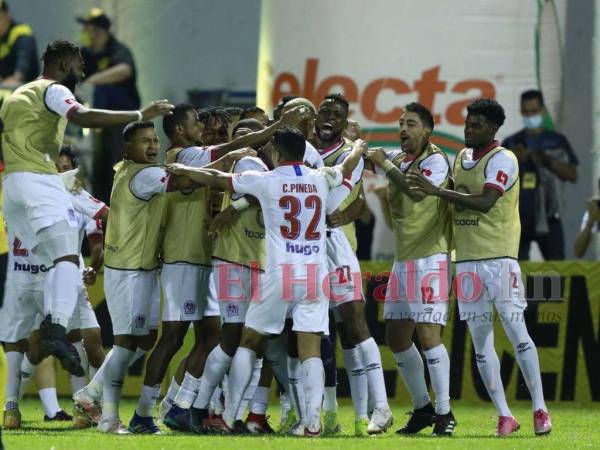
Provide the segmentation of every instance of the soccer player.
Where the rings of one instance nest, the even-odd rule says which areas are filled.
[[[392,152],[390,161],[383,149],[369,151],[367,158],[390,179],[390,204],[392,226],[396,237],[394,270],[388,283],[384,312],[387,344],[393,353],[401,375],[411,396],[414,408],[409,422],[399,430],[398,434],[413,434],[434,424],[433,436],[452,435],[456,422],[450,408],[449,399],[450,359],[441,339],[441,330],[447,319],[449,279],[449,249],[451,238],[451,219],[449,206],[446,200],[411,191],[406,180],[406,173],[413,170],[419,172],[434,185],[446,188],[450,186],[451,171],[448,159],[442,151],[429,141],[434,125],[433,116],[427,108],[417,102],[406,105],[399,121],[401,152]],[[425,380],[423,361],[413,341],[415,330],[425,355],[436,401],[435,411],[431,404]]]
[[[339,167],[326,171],[309,169],[302,162],[306,146],[304,136],[295,128],[283,128],[274,134],[274,158],[277,168],[269,172],[248,171],[240,175],[233,175],[172,165],[171,172],[188,175],[197,182],[231,190],[236,193],[256,195],[262,208],[266,234],[267,260],[261,288],[260,302],[250,303],[240,344],[231,363],[226,406],[222,418],[213,418],[206,421],[209,428],[226,433],[236,432],[234,422],[243,394],[251,380],[253,366],[257,358],[263,354],[267,336],[281,334],[289,307],[294,321],[294,330],[298,335],[298,348],[304,374],[303,385],[307,400],[308,421],[295,427],[295,434],[313,436],[321,434],[320,412],[323,393],[323,366],[320,356],[320,335],[328,326],[327,301],[319,286],[307,289],[306,281],[320,283],[326,265],[324,216],[327,209],[327,195],[331,187],[340,185],[344,176],[350,173],[367,147],[363,141],[356,142],[352,155]],[[301,284],[306,286],[294,286],[302,276],[308,277]]]
[[[62,142],[67,121],[83,127],[99,127],[124,124],[134,120],[149,119],[169,112],[173,106],[166,101],[155,102],[140,111],[113,111],[89,109],[79,104],[72,93],[76,84],[83,79],[83,61],[79,48],[68,41],[58,40],[49,44],[44,54],[42,75],[37,79],[18,88],[4,102],[0,111],[0,118],[3,122],[2,145],[5,165],[4,186],[4,205],[7,228],[21,239],[26,247],[41,255],[51,269],[44,294],[46,321],[42,343],[46,352],[55,355],[69,372],[80,376],[83,372],[77,351],[66,339],[66,328],[75,308],[78,296],[79,264],[78,232],[72,202],[58,176],[55,164]]]
[[[265,111],[261,108],[257,106],[251,106],[246,108],[243,112],[240,117],[241,120],[246,119],[254,119],[258,121],[261,125],[266,126],[269,124],[269,118]]]
[[[361,197],[363,164],[361,160],[349,178],[345,179],[343,185],[331,192],[337,198],[329,200],[337,203],[335,211],[327,216],[327,253],[329,264],[329,271],[333,276],[331,280],[330,304],[339,327],[345,363],[355,410],[355,435],[376,434],[386,432],[393,420],[391,411],[388,404],[379,349],[375,341],[370,335],[365,316],[360,269],[355,253],[357,245],[354,221],[361,213],[364,206],[364,197]],[[315,126],[317,146],[325,165],[331,167],[339,164],[348,157],[352,148],[352,142],[341,136],[347,125],[349,103],[342,94],[330,94],[324,99],[319,108]],[[325,420],[325,427],[333,431],[337,422],[337,416],[326,411]],[[374,410],[369,422],[367,394],[374,403]]]
[[[493,344],[493,310],[495,309],[505,331],[514,348],[516,358],[532,398],[535,435],[549,434],[552,425],[544,399],[537,349],[528,333],[524,318],[525,300],[520,268],[517,259],[520,239],[518,161],[512,152],[501,147],[495,139],[496,133],[505,120],[504,109],[494,99],[479,99],[468,105],[464,131],[466,148],[458,154],[454,164],[455,190],[435,185],[421,174],[409,172],[407,179],[413,190],[446,200],[454,205],[454,236],[456,247],[456,292],[461,319],[466,320],[472,339],[479,372],[499,416],[495,433],[500,437],[518,431],[519,425],[507,405],[500,372],[500,363]]]

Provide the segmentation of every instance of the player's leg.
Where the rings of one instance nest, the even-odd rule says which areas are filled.
[[[317,333],[297,331],[298,347],[298,356],[301,363],[302,377],[302,384],[306,398],[306,426],[303,434],[318,435],[321,433],[321,409],[324,390],[324,370],[323,363],[320,352],[321,342],[321,335]]]
[[[337,333],[335,330],[335,320],[332,320],[333,327],[330,327],[330,334],[321,336],[321,347],[320,352],[323,363],[325,376],[324,381],[324,392],[322,408],[324,415],[324,426],[323,433],[327,435],[332,435],[341,432],[341,427],[338,421],[337,386],[337,372],[335,350]]]
[[[273,379],[273,372],[271,367],[268,363],[263,363],[258,384],[250,401],[249,406],[249,413],[245,421],[246,426],[251,433],[258,434],[273,434],[274,432],[270,425],[266,414],[271,386]],[[266,362],[266,357],[262,360]],[[270,342],[266,345],[269,346]]]
[[[292,329],[292,322],[290,319],[286,324],[288,339],[288,350],[287,367],[290,398],[297,419],[297,423],[291,424],[293,428],[306,424],[306,398],[302,382],[302,369],[301,362],[299,358],[298,349],[297,334]]]
[[[43,359],[37,367],[34,376],[35,382],[38,388],[38,394],[44,410],[44,421],[72,421],[73,418],[60,407],[57,396],[56,383],[55,357],[50,356]]]
[[[102,346],[101,333],[101,329],[98,327],[91,327],[89,328],[83,328],[80,330],[83,338],[85,352],[87,356],[89,377],[92,378],[101,366],[105,358],[105,354]]]
[[[7,374],[8,370],[6,356],[5,358],[5,353],[4,348],[0,344],[0,385],[5,387],[7,380]],[[4,405],[5,398],[4,389],[0,389],[0,405]],[[3,448],[2,438],[1,434],[2,430],[2,427],[0,427],[0,448]]]
[[[4,342],[4,348],[6,357],[7,377],[5,388],[4,418],[3,425],[5,429],[15,429],[21,427],[21,416],[18,405],[19,397],[20,373],[20,369],[27,346],[27,340],[22,340],[17,342],[12,343]]]
[[[85,387],[88,382],[86,376],[88,364],[81,333],[78,327],[69,331],[67,335],[68,340],[76,350],[80,359],[82,368],[84,369],[83,375],[79,376],[71,374],[69,376],[72,394],[74,394]],[[75,315],[78,314],[76,310]]]

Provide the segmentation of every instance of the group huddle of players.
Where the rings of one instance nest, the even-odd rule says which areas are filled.
[[[180,363],[157,412],[164,425],[170,429],[205,434],[274,433],[266,414],[272,380],[279,385],[282,413],[278,431],[300,437],[338,434],[333,328],[339,335],[354,408],[356,437],[387,432],[394,420],[388,403],[379,349],[367,327],[354,223],[364,208],[361,178],[365,167],[389,178],[388,208],[395,237],[395,258],[384,305],[386,339],[414,404],[410,419],[397,433],[414,434],[433,425],[433,436],[452,436],[457,425],[449,398],[450,361],[440,335],[447,318],[450,280],[454,273],[459,312],[471,332],[478,369],[498,414],[496,434],[503,437],[520,429],[506,402],[493,340],[493,310],[498,312],[532,397],[534,433],[549,434],[552,426],[543,395],[537,351],[522,318],[526,305],[517,257],[519,240],[518,163],[512,152],[499,146],[494,137],[505,119],[503,108],[495,100],[479,99],[467,106],[464,148],[452,165],[445,154],[429,140],[435,125],[431,112],[418,102],[406,105],[399,123],[400,151],[371,148],[349,128],[349,103],[342,94],[328,94],[317,107],[304,98],[285,97],[277,105],[271,118],[257,106],[244,110],[213,108],[197,111],[192,105],[157,101],[140,111],[91,110],[78,103],[72,92],[84,74],[79,48],[66,41],[54,41],[45,51],[42,77],[17,89],[3,104],[4,210],[11,247],[4,305],[0,312],[0,340],[4,343],[9,370],[4,417],[5,428],[20,428],[19,400],[28,375],[49,355],[55,356],[72,376],[75,427],[96,426],[101,433],[162,433],[154,418],[162,379],[191,327],[195,345]],[[81,189],[72,152],[60,148],[67,121],[86,128],[124,124],[123,160],[115,166],[110,208]],[[115,344],[104,356],[98,323],[87,298],[85,284],[92,284],[104,265],[104,288]],[[148,352],[144,380],[135,413],[126,426],[119,417],[119,402],[127,369]],[[161,146],[152,118],[160,116],[167,140],[164,166],[159,161]],[[90,267],[85,269],[79,252],[86,234],[92,254]],[[425,357],[435,398],[433,405],[425,380],[423,359],[414,342],[415,336]]]

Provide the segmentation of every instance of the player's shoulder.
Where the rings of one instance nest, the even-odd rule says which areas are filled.
[[[496,153],[491,156],[490,160],[494,159],[496,161],[502,161],[506,162],[515,163],[518,165],[518,161],[514,152],[502,146],[498,146]]]

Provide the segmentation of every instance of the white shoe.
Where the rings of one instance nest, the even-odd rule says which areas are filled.
[[[173,400],[167,397],[164,397],[160,403],[159,406],[158,417],[160,421],[164,421],[164,419],[170,410],[173,404]]]
[[[288,435],[297,436],[304,436],[305,429],[306,427],[306,423],[304,422],[297,422],[297,423],[290,427],[287,433]]]
[[[99,402],[89,394],[85,387],[78,391],[73,395],[74,407],[78,412],[80,414],[86,418],[93,424],[98,424],[101,419],[102,413],[102,409]]]
[[[385,433],[388,429],[393,423],[393,418],[392,413],[389,407],[383,408],[375,408],[371,417],[369,424],[367,428],[367,433],[371,435]]]
[[[120,419],[102,419],[97,426],[97,430],[104,433],[124,435],[127,434],[131,434],[125,426]]]

